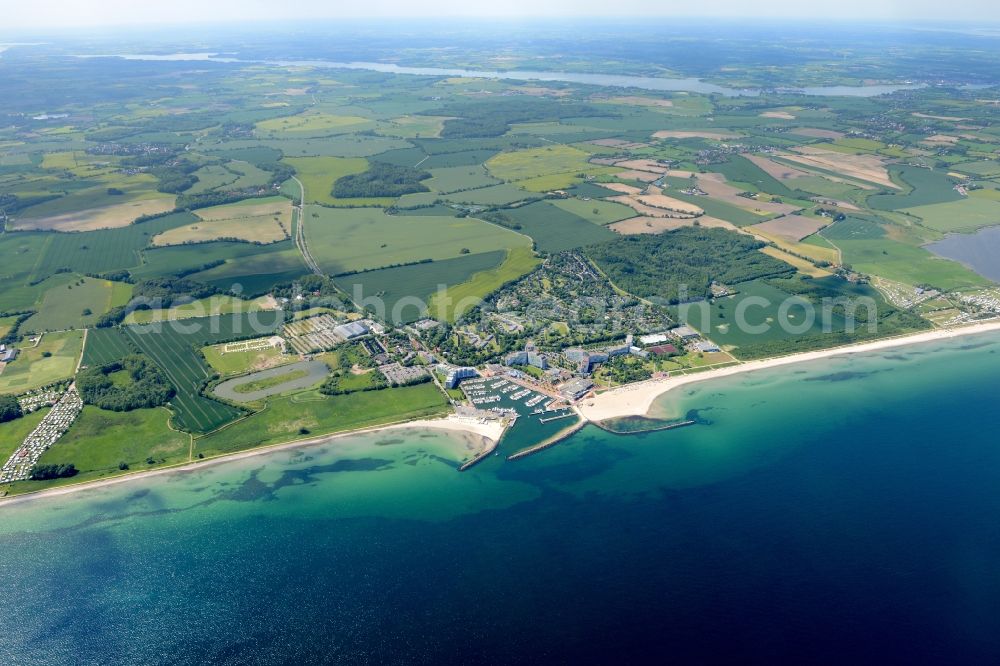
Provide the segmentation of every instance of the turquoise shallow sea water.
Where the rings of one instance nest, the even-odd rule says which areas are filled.
[[[619,436],[590,427],[542,454],[511,463],[495,457],[466,473],[455,472],[452,441],[445,434],[414,431],[382,433],[0,508],[0,664],[535,663],[778,663],[997,663],[1000,648],[1000,336],[989,335],[827,360],[690,385],[661,399],[655,408],[661,418],[693,417],[698,425],[666,432]]]

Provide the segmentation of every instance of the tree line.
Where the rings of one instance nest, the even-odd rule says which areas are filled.
[[[335,182],[332,191],[334,197],[343,199],[356,198],[397,197],[407,194],[430,191],[421,181],[432,177],[429,172],[411,167],[396,165],[384,162],[374,162],[365,172],[343,176]]]
[[[174,396],[174,390],[164,372],[150,361],[139,355],[130,355],[118,361],[102,366],[84,370],[77,375],[76,386],[84,402],[110,411],[130,411],[135,409],[157,407],[165,404]],[[127,373],[128,381],[124,383],[116,382],[112,376],[120,372]]]
[[[11,395],[0,395],[0,424],[9,421],[22,417],[23,413],[20,404],[16,397]]]

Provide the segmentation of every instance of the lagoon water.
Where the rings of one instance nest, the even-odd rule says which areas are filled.
[[[941,240],[927,245],[926,248],[939,256],[961,262],[979,274],[993,281],[1000,281],[1000,226],[985,227],[972,234],[951,234]]]
[[[62,496],[0,506],[0,588],[4,594],[0,664],[511,663],[734,663],[997,663],[1000,650],[1000,336],[994,334],[793,366],[691,385],[657,403],[659,417],[691,416],[699,425],[667,432],[618,436],[591,427],[551,450],[511,464],[496,457],[466,473],[455,472],[446,435],[408,431],[370,435]]]
[[[564,82],[588,85],[637,89],[662,92],[686,92],[706,94],[717,94],[727,97],[760,95],[764,91],[754,88],[734,88],[717,85],[697,78],[679,78],[636,76],[595,73],[531,70],[475,70],[455,68],[401,66],[393,63],[359,61],[346,62],[319,60],[264,60],[262,64],[284,67],[324,67],[338,69],[357,69],[386,73],[425,76],[438,76],[540,82]],[[925,84],[896,84],[816,86],[782,89],[785,93],[813,96],[873,97],[905,90],[921,89]],[[256,62],[212,53],[175,53],[171,54],[120,54],[78,55],[87,58],[116,57],[128,60],[217,62],[222,63],[249,63]]]

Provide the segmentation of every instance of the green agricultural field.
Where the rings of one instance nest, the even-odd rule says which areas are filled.
[[[1000,175],[1000,162],[991,159],[982,160],[956,163],[950,166],[950,170],[985,177],[995,177]]]
[[[557,121],[551,121],[547,122],[513,123],[508,135],[527,135],[545,137],[556,137],[562,139],[566,135],[574,135],[588,131],[606,134],[606,132],[592,128],[583,127],[576,125],[565,125]]]
[[[430,172],[433,178],[423,181],[424,185],[434,192],[443,194],[485,187],[498,184],[500,181],[488,174],[482,165],[450,167],[434,169]]]
[[[408,115],[381,122],[375,131],[379,134],[389,136],[404,138],[428,138],[440,136],[442,128],[448,117],[441,117],[418,115]]]
[[[110,178],[98,186],[76,191],[26,209],[16,219],[17,227],[25,229],[68,231],[87,231],[104,228],[118,228],[126,226],[139,216],[165,212],[174,209],[175,197],[155,191],[155,178],[143,175],[130,178]],[[124,193],[112,195],[108,193],[110,187]]]
[[[257,123],[256,128],[262,135],[272,137],[286,136],[291,138],[309,136],[325,136],[335,134],[343,134],[371,129],[375,126],[374,122],[367,118],[358,116],[329,114],[320,112],[308,111],[299,115],[278,117]]]
[[[541,261],[529,247],[517,247],[511,249],[499,267],[474,274],[469,280],[450,287],[445,294],[437,295],[432,298],[430,304],[430,313],[432,317],[442,321],[453,322],[466,313],[471,305],[475,305],[505,285],[521,278],[537,268]]]
[[[21,282],[30,276],[18,276],[12,279],[10,288],[5,291],[0,292],[0,301],[3,305],[0,310],[12,312],[32,311],[37,313],[41,309],[41,305],[46,293],[60,287],[64,287],[79,279],[76,274],[68,273],[52,274],[46,278],[28,283]]]
[[[859,202],[869,195],[869,192],[844,183],[838,183],[820,176],[807,176],[796,178],[789,182],[798,190],[824,197],[851,202]]]
[[[940,258],[919,246],[891,239],[880,225],[855,218],[849,218],[824,230],[821,235],[841,250],[844,263],[861,272],[912,285],[928,284],[943,290],[962,289],[987,285],[988,281],[958,263]]]
[[[263,141],[251,140],[236,140],[232,141],[222,141],[212,144],[205,143],[199,147],[199,152],[203,153],[209,157],[227,160],[243,161],[258,165],[278,162],[282,158],[283,152],[279,149],[271,146],[276,142],[272,140]],[[283,145],[288,142],[279,142]]]
[[[209,165],[199,169],[193,174],[199,181],[186,192],[189,194],[198,194],[225,186],[230,185],[236,181],[239,175],[231,171],[220,165]]]
[[[463,249],[475,254],[528,245],[529,239],[512,231],[472,218],[387,215],[383,210],[366,208],[350,209],[332,209],[314,208],[307,210],[305,224],[306,239],[310,252],[323,270],[330,274],[376,269],[428,259],[437,260],[461,256]]]
[[[955,181],[944,172],[910,166],[900,166],[890,168],[890,174],[895,180],[903,183],[909,187],[910,191],[904,194],[880,194],[868,197],[867,206],[877,210],[898,210],[963,200],[963,196],[954,189]]]
[[[353,301],[373,311],[379,318],[400,323],[411,322],[426,316],[427,302],[438,290],[441,285],[449,288],[467,281],[477,274],[498,268],[507,255],[502,249],[491,252],[464,255],[454,258],[419,264],[371,271],[344,276],[336,279],[337,286],[344,290]],[[530,249],[523,247],[517,251],[530,253]]]
[[[124,323],[129,324],[143,324],[152,322],[192,318],[216,315],[229,315],[235,313],[255,312],[271,308],[269,299],[261,298],[250,300],[239,299],[232,296],[216,295],[167,309],[136,310],[127,316]]]
[[[989,187],[985,187],[983,188],[970,191],[969,195],[974,198],[978,198],[987,199],[995,201],[1000,201],[1000,189],[996,189]]]
[[[152,237],[167,230],[194,222],[198,219],[190,213],[182,212],[121,228],[77,233],[45,234],[40,254],[35,265],[33,273],[36,279],[67,270],[79,273],[101,273],[135,267],[141,263],[140,250],[148,245]]]
[[[535,148],[501,153],[489,159],[485,166],[494,177],[507,181],[520,181],[543,176],[551,176],[555,174],[592,172],[601,169],[587,162],[590,155],[583,151],[566,145],[556,144]]]
[[[209,369],[182,336],[172,333],[142,336],[136,335],[131,328],[125,330],[130,340],[165,371],[176,392],[169,405],[173,413],[173,424],[177,428],[193,432],[208,432],[238,418],[241,412],[227,405],[204,397],[199,390],[201,385],[210,375]]]
[[[313,391],[272,398],[265,409],[241,421],[215,433],[195,440],[195,452],[209,456],[223,454],[282,442],[299,437],[322,435],[440,415],[448,411],[447,401],[433,383],[414,386],[332,396],[325,396]]]
[[[335,181],[344,176],[362,173],[368,169],[369,163],[363,158],[317,157],[292,157],[282,160],[295,169],[298,177],[305,187],[307,203],[320,204],[326,206],[390,206],[395,199],[389,198],[362,198],[338,199],[331,194]]]
[[[3,287],[0,291],[0,312],[10,312],[34,309],[35,304],[39,302],[46,288],[45,284],[37,285],[28,284],[34,278],[33,271],[52,234],[35,233],[2,233],[0,237],[0,256],[4,257],[0,271]]]
[[[88,330],[81,365],[86,367],[101,366],[138,352],[138,348],[129,339],[122,328],[97,328]]]
[[[121,474],[120,463],[125,463],[130,471],[138,471],[168,464],[175,464],[189,460],[190,438],[187,434],[171,430],[168,425],[169,412],[163,408],[141,409],[128,412],[114,412],[87,405],[69,431],[41,457],[38,464],[74,464],[79,471],[78,475],[61,483],[76,483]],[[32,488],[59,485],[59,482],[30,482]]]
[[[923,225],[945,233],[960,232],[971,232],[983,227],[991,226],[1000,224],[1000,201],[993,200],[983,197],[968,197],[957,201],[907,208],[903,212],[919,217],[922,221]]]
[[[520,226],[519,231],[531,237],[540,251],[547,252],[557,252],[616,238],[613,232],[558,207],[547,201],[543,201],[512,209],[501,211],[501,215],[509,220],[508,224],[512,223]]]
[[[158,246],[204,243],[223,239],[232,240],[237,239],[258,244],[267,244],[285,240],[291,236],[292,202],[281,196],[249,199],[229,204],[204,208],[194,211],[200,221],[188,225],[177,227],[155,237],[153,243]]]
[[[529,192],[544,193],[570,189],[577,184],[583,181],[582,176],[599,177],[609,177],[621,171],[614,167],[601,167],[588,170],[543,175],[519,181],[518,185]]]
[[[500,206],[522,201],[540,198],[538,194],[526,191],[513,184],[502,184],[484,188],[462,191],[444,195],[433,193],[419,193],[406,195],[400,198],[399,205],[401,207],[428,205],[439,199],[458,204],[466,204],[478,206]]]
[[[64,331],[66,332],[45,333],[37,346],[27,341],[15,345],[21,350],[17,359],[8,364],[0,376],[0,393],[12,393],[19,394],[27,390],[47,385],[57,381],[73,377],[82,349],[83,331]]]
[[[885,229],[880,225],[871,221],[854,217],[849,217],[824,229],[821,234],[824,238],[835,243],[842,241],[859,240],[874,240],[886,237]]]
[[[852,137],[838,139],[829,144],[823,144],[822,147],[837,152],[844,152],[850,154],[876,153],[889,147],[881,142],[869,139]]]
[[[783,183],[771,176],[745,157],[738,155],[732,157],[729,161],[721,164],[715,164],[711,165],[711,171],[723,174],[730,183],[744,183],[750,185],[752,189],[781,197],[794,198],[800,198],[801,194],[792,190]],[[791,185],[798,185],[798,179],[791,181]]]
[[[240,190],[256,187],[263,187],[271,182],[271,174],[248,162],[242,161],[234,161],[227,163],[226,168],[238,176],[231,187],[235,189]]]
[[[907,284],[928,285],[945,290],[958,290],[986,286],[992,283],[956,262],[937,257],[925,249],[889,240],[868,242],[863,244],[855,241],[842,241],[837,243],[843,253],[845,263],[862,272]]]
[[[426,164],[429,156],[423,149],[407,144],[410,147],[401,147],[388,150],[374,156],[374,160],[400,166],[415,167],[419,164],[423,168],[427,169],[432,168]],[[485,159],[469,163],[468,165],[473,165],[478,164],[496,153],[492,151]],[[462,165],[448,165],[446,166],[463,166]]]
[[[202,282],[224,291],[237,293],[244,297],[262,296],[272,289],[274,285],[294,281],[310,272],[303,262],[301,255],[294,247],[287,247],[279,252],[261,253],[229,260],[223,265],[191,275],[191,279]],[[274,245],[285,245],[285,242]]]
[[[253,150],[255,146],[262,146],[279,151],[278,159],[283,154],[287,157],[369,157],[391,150],[398,150],[410,146],[409,142],[388,136],[372,136],[365,134],[341,134],[334,136],[327,136],[311,138],[292,138],[288,135],[273,139],[266,139],[259,141],[229,141],[228,146],[245,146],[247,150]],[[249,158],[240,157],[236,149],[231,149],[225,154],[260,165],[260,161]]]
[[[200,386],[212,373],[196,349],[223,341],[265,336],[274,333],[284,320],[281,312],[262,312],[248,314],[197,318],[167,323],[124,327],[124,332],[130,343],[152,359],[167,375],[178,394],[169,403],[174,413],[174,423],[176,427],[193,432],[207,432],[235,419],[242,414],[239,410],[201,395]]]
[[[271,284],[288,280],[308,272],[292,240],[262,246],[239,242],[217,242],[149,249],[143,253],[145,264],[131,271],[134,276],[144,278],[166,276],[182,271],[195,280],[212,284],[228,291],[235,281],[243,285],[243,294],[251,296],[265,293],[257,290],[260,284],[264,284],[266,290]],[[202,270],[206,265],[213,265],[212,269]],[[213,266],[219,261],[225,261],[223,265]],[[293,276],[289,278],[282,277],[289,274]]]
[[[427,169],[451,168],[462,166],[471,166],[482,165],[493,156],[497,154],[497,150],[462,150],[456,152],[430,153],[425,160],[419,163],[420,168]]]
[[[551,201],[552,204],[565,211],[598,225],[605,225],[636,216],[636,212],[627,206],[618,203],[593,199],[586,201],[576,198],[569,198],[565,199],[558,199]]]
[[[609,197],[618,196],[622,193],[602,187],[597,183],[586,181],[575,185],[570,189],[570,193],[576,197],[581,198],[599,199]]]
[[[449,216],[454,217],[460,215],[458,210],[442,203],[418,208],[397,208],[395,214],[405,216]]]
[[[102,314],[117,306],[124,305],[131,298],[132,286],[128,284],[86,277],[60,275],[59,278],[68,277],[67,280],[53,279],[57,283],[46,291],[37,313],[22,325],[21,333],[63,330],[73,328],[82,328],[93,325]]]

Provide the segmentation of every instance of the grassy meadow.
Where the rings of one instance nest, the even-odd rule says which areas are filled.
[[[97,321],[100,316],[114,307],[126,304],[131,299],[132,285],[124,283],[73,275],[59,275],[51,281],[56,283],[45,292],[42,300],[37,307],[37,312],[22,325],[23,332],[38,332],[90,327]]]
[[[0,375],[0,393],[8,393],[19,394],[31,389],[41,387],[55,382],[73,377],[82,352],[83,342],[83,330],[44,333],[37,345],[26,341],[16,346],[21,350],[15,362],[9,363]]]
[[[325,396],[313,391],[271,398],[263,410],[224,429],[195,440],[195,452],[209,456],[223,454],[295,439],[346,431],[443,414],[447,411],[447,403],[441,393],[433,383],[414,386],[334,396]]]
[[[163,408],[141,409],[128,412],[107,411],[88,405],[67,433],[41,457],[40,464],[54,464],[73,463],[81,473],[72,478],[72,482],[88,481],[122,473],[120,463],[125,463],[129,470],[136,471],[187,461],[189,456],[190,438],[187,434],[170,429],[168,425],[169,412]]]

